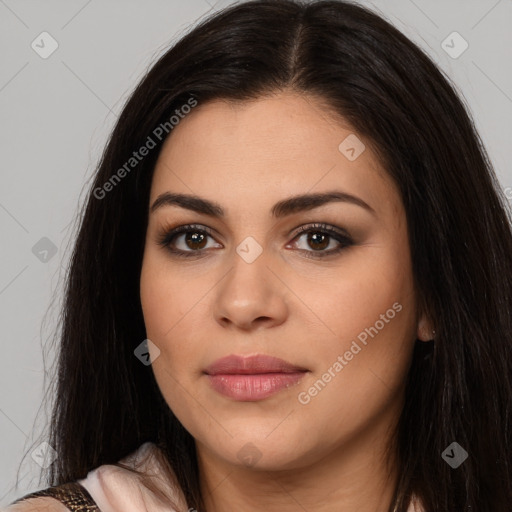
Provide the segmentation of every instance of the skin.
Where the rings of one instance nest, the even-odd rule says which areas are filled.
[[[38,497],[36,498],[32,498],[9,507],[9,512],[69,512],[69,509],[62,503],[56,499],[51,497]]]
[[[371,512],[388,510],[396,480],[395,457],[385,455],[403,403],[404,384],[415,339],[430,340],[432,327],[417,305],[404,209],[397,189],[362,136],[366,149],[352,162],[337,147],[354,130],[340,118],[334,118],[318,99],[287,90],[249,102],[234,103],[218,100],[199,105],[176,126],[164,145],[155,169],[150,195],[150,206],[164,192],[194,194],[220,204],[226,211],[225,219],[215,218],[169,204],[150,213],[140,283],[141,301],[148,336],[161,352],[152,351],[154,375],[168,405],[196,441],[202,489],[208,512],[247,511]],[[226,354],[270,354],[309,370],[299,383],[259,402],[236,401],[214,392],[202,370]],[[349,202],[333,202],[275,220],[269,213],[275,203],[291,196],[339,190],[355,195],[372,207],[376,214]],[[373,326],[397,302],[403,308],[305,405],[297,397],[311,388],[367,327]],[[200,256],[179,259],[158,243],[158,238],[169,229],[190,223],[208,227],[214,231],[203,243]],[[298,227],[320,222],[347,230],[354,242],[338,253],[318,259],[306,258],[319,248],[304,234],[296,235]],[[236,252],[236,247],[250,235],[261,247],[262,253],[250,264]],[[178,234],[173,247],[192,252],[198,247]],[[248,442],[256,455],[249,463],[236,455],[249,451]],[[332,236],[323,253],[340,246]]]

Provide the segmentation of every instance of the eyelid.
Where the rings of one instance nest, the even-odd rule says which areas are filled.
[[[165,245],[167,240],[171,239],[175,235],[186,233],[187,231],[191,231],[195,230],[207,233],[210,237],[215,237],[215,231],[207,226],[200,224],[193,223],[191,224],[181,224],[173,228],[169,227],[164,227],[158,232],[160,233],[157,237],[158,244]]]
[[[315,222],[311,221],[296,228],[289,233],[287,237],[293,236],[294,238],[300,233],[311,230],[316,229],[339,235],[351,239],[352,237],[349,232],[345,229],[326,222]],[[192,230],[196,229],[199,231],[203,231],[214,237],[220,237],[219,233],[214,229],[199,223],[185,223],[171,227],[170,225],[164,224],[159,231],[162,235],[166,236],[172,233],[176,233],[187,230]]]
[[[303,225],[296,229],[295,237],[300,234],[304,232],[314,231],[316,229],[320,231],[328,232],[330,234],[335,234],[339,236],[351,239],[351,236],[345,229],[334,226],[328,223],[322,222],[313,222],[311,223]]]

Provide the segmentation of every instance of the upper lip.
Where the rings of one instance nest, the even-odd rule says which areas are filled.
[[[214,362],[205,369],[205,373],[210,375],[225,374],[252,374],[275,373],[291,373],[308,371],[305,368],[299,367],[278,358],[261,354],[248,356],[236,355],[230,355],[219,359]]]

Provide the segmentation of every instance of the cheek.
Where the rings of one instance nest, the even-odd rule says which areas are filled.
[[[141,271],[140,286],[140,297],[147,337],[159,348],[161,354],[151,363],[155,377],[165,399],[173,409],[185,400],[187,393],[183,390],[192,388],[190,382],[198,372],[200,349],[194,341],[199,339],[199,332],[204,331],[196,320],[200,316],[205,314],[200,300],[204,292],[185,276],[174,268],[169,268],[169,263],[151,248],[146,251]]]
[[[395,251],[392,244],[380,245],[374,244],[352,253],[345,258],[336,273],[335,280],[332,272],[318,272],[303,279],[298,279],[293,284],[294,292],[308,308],[308,316],[316,320],[317,335],[322,342],[315,347],[330,353],[337,353],[358,336],[364,341],[365,332],[377,323],[377,328],[382,338],[387,338],[390,343],[405,339],[399,334],[411,330],[415,313],[414,308],[414,299],[413,278],[409,259],[405,250]]]
[[[174,326],[187,315],[187,303],[193,299],[190,286],[179,278],[179,274],[171,271],[159,255],[155,253],[153,248],[146,250],[141,271],[140,284],[140,299],[148,338],[154,337],[156,342],[160,341],[159,348],[163,349],[160,345],[173,331]]]
[[[200,387],[197,380],[200,376],[201,360],[201,355],[204,351],[204,347],[199,346],[194,340],[200,339],[193,326],[186,321],[188,317],[184,314],[167,314],[172,308],[162,308],[151,299],[147,306],[152,310],[145,313],[147,335],[160,349],[159,357],[154,360],[151,367],[160,392],[167,405],[189,433],[197,439],[214,437],[217,445],[223,438],[223,429],[219,429],[219,424],[215,420],[214,412],[206,397],[202,396]],[[155,308],[151,309],[150,304],[154,304]],[[179,304],[173,304],[177,308]]]
[[[298,401],[310,410],[311,417],[331,411],[334,430],[348,428],[347,421],[353,425],[361,424],[384,411],[403,389],[412,353],[415,330],[416,309],[414,300],[413,277],[407,251],[395,252],[392,245],[368,248],[371,257],[347,259],[342,276],[334,281],[326,279],[321,292],[309,296],[323,323],[317,332],[322,341],[315,345],[315,372],[300,390],[302,394]]]
[[[151,253],[145,255],[141,272],[140,287],[140,296],[147,336],[160,350],[159,356],[152,362],[152,368],[156,381],[164,399],[168,405],[175,413],[180,411],[180,418],[186,413],[186,393],[180,391],[185,384],[180,372],[184,367],[183,362],[192,356],[186,352],[186,344],[180,349],[175,342],[169,344],[169,340],[177,339],[181,320],[185,317],[185,311],[182,294],[176,293],[177,285],[169,272],[165,273],[160,270],[162,267],[155,258],[151,258]]]

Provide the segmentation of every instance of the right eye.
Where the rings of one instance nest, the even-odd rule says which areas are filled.
[[[181,257],[199,256],[207,248],[208,237],[212,237],[212,230],[206,226],[190,224],[177,227],[165,232],[159,237],[158,244],[166,248],[172,254]],[[181,249],[175,246],[181,243]]]

